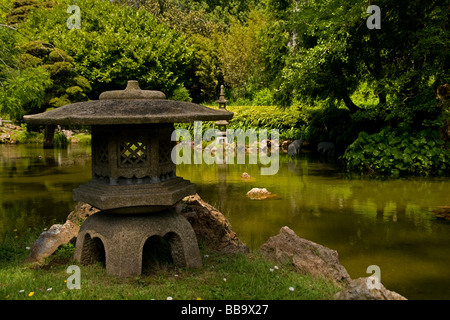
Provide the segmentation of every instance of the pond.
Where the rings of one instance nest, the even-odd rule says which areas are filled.
[[[295,159],[280,154],[279,172],[275,175],[261,175],[259,165],[241,164],[227,165],[183,164],[177,166],[177,174],[197,185],[197,191],[204,200],[219,209],[228,219],[241,240],[253,250],[257,250],[269,237],[278,234],[281,227],[288,226],[301,237],[318,243],[338,251],[340,261],[346,268],[352,278],[370,276],[365,272],[370,265],[380,266],[381,281],[388,289],[396,291],[409,299],[450,299],[450,223],[437,219],[431,211],[439,206],[450,205],[450,178],[371,179],[356,177],[349,177],[332,164],[323,162],[311,155],[303,154]],[[72,190],[91,178],[90,145],[71,145],[65,150],[44,150],[39,146],[20,145],[16,146],[0,145],[0,234],[17,229],[18,234],[31,226],[48,227],[54,223],[62,223],[75,205],[72,199]],[[265,188],[276,194],[276,198],[264,200],[251,200],[245,194],[253,187]],[[252,178],[246,181],[240,177],[243,172],[249,173]]]

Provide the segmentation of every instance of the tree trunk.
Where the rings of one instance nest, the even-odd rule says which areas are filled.
[[[346,94],[343,94],[342,98],[344,101],[345,105],[350,111],[350,113],[354,113],[359,110],[359,107],[355,104],[353,102],[350,98],[348,94],[349,93],[344,93]]]
[[[380,105],[385,104],[387,100],[386,99],[386,93],[384,92],[380,92],[378,95],[379,103]]]
[[[373,68],[370,64],[370,61],[366,61],[366,65],[369,71],[376,80],[377,81],[376,86],[376,93],[378,96],[380,106],[386,103],[386,91],[384,87],[381,83],[384,74],[381,53],[381,47],[379,39],[376,33],[371,32],[373,33],[369,33],[370,42],[372,47],[374,51],[373,59],[372,64],[373,62]]]
[[[337,89],[336,95],[341,98],[344,102],[346,106],[352,114],[360,110],[360,106],[359,108],[351,99],[346,86],[346,78],[345,78],[343,70],[341,68],[337,68],[336,71],[336,75],[335,77],[340,80],[340,84]]]
[[[50,149],[54,148],[54,136],[56,128],[56,126],[54,125],[48,125],[45,127],[44,134],[44,149]]]

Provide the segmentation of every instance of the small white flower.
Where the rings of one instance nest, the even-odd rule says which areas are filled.
[[[52,288],[47,288],[46,291],[48,292],[52,291]]]
[[[19,290],[19,293],[24,293],[26,291],[24,290]]]
[[[274,268],[274,269],[278,270],[279,268],[279,267],[275,265]]]
[[[226,282],[228,280],[225,278],[223,278],[223,281]]]
[[[271,273],[272,272],[275,270],[271,268],[269,269]]]
[[[24,249],[29,250],[30,250],[30,246],[29,248],[28,246]]]
[[[289,291],[293,292],[295,290],[294,287],[289,287]]]
[[[206,254],[206,255],[203,256],[206,258],[208,258],[210,256]]]
[[[169,296],[168,298],[167,296],[167,300],[173,300],[173,298]]]

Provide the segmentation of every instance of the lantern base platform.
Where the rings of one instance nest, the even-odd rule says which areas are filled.
[[[166,181],[156,183],[136,184],[112,185],[92,180],[84,184],[73,190],[73,197],[75,201],[88,203],[99,210],[122,214],[128,214],[147,213],[169,208],[174,205],[185,197],[196,193],[195,185],[190,182],[179,177],[176,177]]]
[[[200,268],[202,264],[195,232],[186,218],[179,214],[173,208],[162,212],[145,215],[122,215],[112,214],[100,211],[88,217],[81,227],[77,240],[74,258],[82,264],[92,264],[102,260],[105,264],[107,273],[113,275],[124,277],[140,275],[145,264],[144,251],[149,249],[145,246],[150,238],[159,237],[165,240],[170,245],[170,251],[174,265],[180,267]]]

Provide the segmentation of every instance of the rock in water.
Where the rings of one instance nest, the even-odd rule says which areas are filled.
[[[252,177],[246,172],[244,172],[241,176],[241,178],[245,179],[249,179]]]
[[[288,155],[292,156],[297,155],[298,155],[301,153],[301,149],[303,144],[303,133],[301,137],[299,140],[294,140],[288,147]]]
[[[441,219],[450,220],[450,206],[442,206],[435,209],[431,211],[436,215],[436,217]]]
[[[256,200],[262,200],[264,199],[276,197],[276,195],[275,195],[270,192],[265,188],[254,188],[247,192],[247,196],[251,198],[249,199]]]
[[[286,226],[281,228],[279,234],[268,239],[268,241],[262,245],[259,251],[265,258],[270,259],[283,264],[291,261],[299,272],[306,274],[317,276],[321,276],[335,281],[340,284],[347,284],[351,279],[346,269],[339,262],[337,251],[328,248],[308,240],[300,238],[288,227]]]

